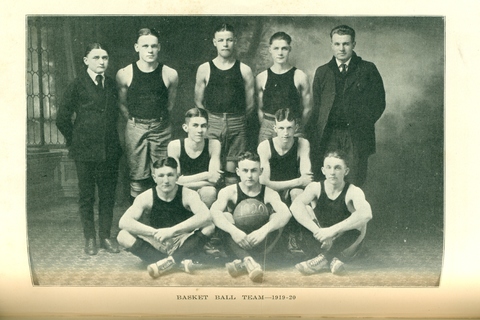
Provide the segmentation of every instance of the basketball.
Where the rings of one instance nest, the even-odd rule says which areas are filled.
[[[248,233],[258,229],[266,223],[268,222],[271,211],[267,205],[258,200],[254,199],[245,199],[238,204],[235,209],[233,213],[233,217],[236,227],[245,232]]]

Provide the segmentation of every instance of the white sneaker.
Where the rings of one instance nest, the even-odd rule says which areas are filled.
[[[312,274],[317,273],[327,268],[328,264],[328,262],[326,258],[321,254],[316,257],[312,259],[305,261],[302,262],[295,265],[295,268],[301,272],[301,273],[309,275]]]
[[[164,273],[171,269],[175,264],[174,258],[170,256],[168,257],[163,259],[158,261],[158,262],[148,265],[147,270],[149,274],[152,278],[157,278]]]
[[[251,257],[245,257],[243,262],[250,278],[253,282],[259,282],[263,281],[263,271],[260,265]]]
[[[236,259],[236,260],[226,263],[225,265],[228,272],[232,277],[237,277],[242,274],[247,272],[246,268],[244,264],[240,259]]]
[[[346,274],[346,270],[343,262],[341,261],[337,258],[333,258],[330,264],[330,269],[332,274],[337,275],[344,275]]]
[[[190,259],[183,259],[180,264],[179,269],[185,272],[190,274],[199,269],[203,268],[203,264],[196,261],[194,261]]]

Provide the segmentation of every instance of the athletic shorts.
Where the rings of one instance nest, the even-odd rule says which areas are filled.
[[[221,114],[209,112],[209,121],[208,138],[220,140],[222,148],[221,153],[222,165],[227,161],[236,161],[240,154],[245,151],[246,147],[245,116],[229,114],[225,113]]]
[[[275,123],[275,118],[272,116],[266,114],[265,113],[261,123],[259,134],[259,138],[258,143],[259,143],[270,138],[276,137],[277,135],[274,129]]]
[[[168,240],[162,242],[157,240],[152,236],[145,236],[139,235],[140,238],[149,243],[156,249],[163,253],[164,253],[168,255],[172,255],[179,247],[181,247],[187,238],[194,234],[194,232],[183,234],[174,237]]]
[[[171,140],[171,126],[168,120],[149,120],[140,122],[130,119],[127,122],[125,132],[125,140],[126,154],[129,167],[131,180],[143,180],[151,177],[151,167],[155,161],[167,156],[167,148],[168,144]]]

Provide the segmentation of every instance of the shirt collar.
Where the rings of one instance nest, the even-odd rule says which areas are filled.
[[[351,63],[351,57],[348,61],[344,62],[341,62],[337,59],[335,58],[337,65],[337,66],[339,69],[341,64],[345,64],[348,69],[349,66],[350,61]]]
[[[101,75],[104,79],[104,73],[102,73],[98,74],[92,71],[91,69],[87,68],[87,72],[90,77],[95,84],[96,82],[96,77],[97,75]]]

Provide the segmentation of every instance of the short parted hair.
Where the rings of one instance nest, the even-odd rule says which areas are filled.
[[[143,28],[139,30],[137,34],[136,42],[138,42],[138,40],[141,36],[150,35],[155,36],[160,42],[160,35],[158,31],[156,29],[152,28]]]
[[[87,57],[90,52],[95,49],[101,49],[106,51],[108,55],[108,51],[105,46],[97,42],[92,42],[87,45],[86,48],[85,52],[84,57]]]
[[[272,35],[269,41],[270,46],[275,40],[282,40],[286,41],[289,46],[291,43],[292,39],[287,33],[283,32],[276,32],[276,33]]]
[[[349,167],[349,163],[348,156],[346,152],[342,150],[329,150],[331,151],[327,151],[324,156],[324,160],[329,157],[332,157],[340,159],[344,161],[346,167]]]
[[[213,35],[215,39],[215,34],[218,32],[229,31],[227,32],[232,32],[235,37],[235,30],[233,26],[229,24],[225,23],[223,23],[219,25],[214,29],[214,31]]]
[[[277,110],[277,112],[275,114],[275,118],[277,122],[280,122],[286,120],[292,122],[297,120],[294,113],[290,108],[284,108]]]
[[[353,43],[354,41],[355,43],[355,30],[352,28],[346,25],[341,25],[332,29],[330,33],[331,40],[334,34],[343,35],[350,35]]]
[[[206,119],[206,120],[208,124],[208,114],[206,110],[201,108],[195,107],[186,111],[185,116],[185,123],[188,121],[186,120],[195,117],[202,117]]]
[[[176,160],[174,158],[170,157],[166,157],[155,161],[152,168],[157,169],[164,167],[169,167],[175,169],[179,168],[178,167],[178,164]]]
[[[238,156],[237,161],[237,168],[239,163],[240,162],[244,160],[248,160],[256,162],[260,162],[260,158],[258,154],[250,151],[244,151]]]

